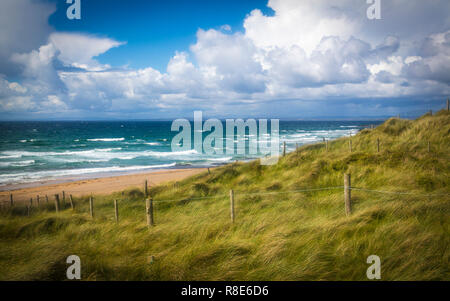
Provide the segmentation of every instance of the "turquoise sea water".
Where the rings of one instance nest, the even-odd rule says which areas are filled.
[[[249,156],[220,154],[207,155],[191,150],[176,152],[171,152],[171,138],[179,132],[171,132],[171,121],[145,121],[79,122],[0,122],[0,188],[10,184],[20,184],[68,178],[88,178],[101,175],[120,174],[143,171],[172,168],[214,166],[237,160],[249,160],[258,157],[258,155]],[[320,141],[324,138],[331,139],[356,133],[365,126],[377,123],[365,121],[280,121],[280,146],[286,140],[288,152],[295,149],[296,143],[300,145]],[[209,134],[205,132],[203,137]]]

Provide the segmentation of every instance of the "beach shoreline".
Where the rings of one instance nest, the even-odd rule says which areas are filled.
[[[86,179],[67,179],[43,181],[32,183],[4,186],[0,192],[0,202],[9,202],[12,193],[15,202],[22,202],[29,201],[31,197],[35,201],[38,195],[43,202],[46,195],[52,200],[55,194],[61,194],[63,190],[67,196],[72,195],[75,197],[80,197],[92,194],[99,195],[105,195],[135,187],[142,188],[146,179],[149,186],[158,185],[166,182],[175,181],[179,181],[191,176],[204,172],[208,168],[185,168],[181,169],[168,169],[118,175],[108,175]]]

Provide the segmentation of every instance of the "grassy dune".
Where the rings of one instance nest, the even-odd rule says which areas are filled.
[[[349,151],[348,138],[331,141],[327,153],[323,143],[305,146],[281,159],[276,166],[262,166],[257,162],[224,166],[182,181],[152,188],[151,193],[155,201],[155,227],[147,229],[142,190],[128,189],[123,200],[120,194],[95,197],[95,220],[89,217],[88,198],[76,199],[76,211],[68,209],[56,214],[50,205],[33,210],[30,217],[26,217],[26,209],[18,207],[4,213],[0,219],[0,280],[65,280],[66,257],[74,253],[81,258],[83,280],[366,280],[367,256],[374,254],[380,256],[382,280],[450,280],[450,202],[449,175],[450,115],[446,110],[432,116],[426,115],[414,121],[391,119],[373,130],[364,130],[352,138],[353,153]],[[352,186],[374,190],[412,193],[404,195],[352,190],[353,214],[347,218],[344,210],[343,189],[300,192],[304,189],[343,186],[343,173],[352,173]],[[234,224],[230,223],[229,189],[235,189],[236,219]],[[117,225],[114,220],[113,199],[119,199],[120,221]],[[381,139],[381,151],[377,153],[376,138]],[[428,140],[431,148],[428,153]]]

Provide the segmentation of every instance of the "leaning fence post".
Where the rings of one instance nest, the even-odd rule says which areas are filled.
[[[146,207],[147,225],[149,227],[154,226],[153,211],[153,199],[151,198],[147,199],[146,200]]]
[[[114,205],[115,215],[115,219],[117,223],[119,220],[118,205],[118,201],[116,200],[114,200]]]
[[[55,194],[55,210],[57,214],[59,211],[60,206],[58,205],[60,205],[59,202],[59,195],[57,194]]]
[[[352,151],[352,141],[350,137],[349,144],[349,149],[351,153]]]
[[[90,210],[90,214],[91,218],[94,218],[94,212],[93,199],[92,194],[89,199]]]
[[[284,140],[283,145],[283,158],[286,154],[286,143]]]
[[[377,152],[380,152],[380,140],[381,139],[377,138]]]
[[[351,175],[349,174],[345,174],[344,177],[344,192],[345,204],[345,208],[346,214],[347,216],[351,214]]]
[[[40,198],[38,194],[36,198],[37,204],[38,208],[40,205]]]
[[[74,210],[74,204],[72,195],[70,193],[69,197],[70,201],[71,209]]]
[[[230,206],[231,220],[233,224],[235,220],[235,216],[234,199],[234,191],[232,190],[230,190]]]
[[[48,202],[48,195],[45,195],[46,201],[47,204]]]
[[[34,206],[33,205],[33,200],[34,199],[30,198],[30,207]]]
[[[10,197],[10,203],[11,207],[14,206],[13,194],[11,192]]]

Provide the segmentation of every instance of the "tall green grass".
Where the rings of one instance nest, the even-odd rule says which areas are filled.
[[[144,195],[140,189],[132,188],[122,193],[95,197],[95,219],[89,217],[88,197],[77,199],[75,212],[67,209],[57,214],[50,205],[34,208],[28,218],[25,208],[15,208],[2,213],[0,220],[0,280],[65,280],[67,256],[74,254],[81,258],[82,279],[87,280],[366,280],[367,256],[374,254],[381,258],[382,280],[450,280],[450,223],[449,170],[450,114],[444,110],[434,116],[426,115],[415,121],[390,119],[374,130],[364,130],[352,138],[353,152],[349,152],[348,137],[332,141],[327,152],[323,144],[304,146],[283,158],[275,166],[261,166],[258,161],[228,165],[178,182],[153,187],[150,191],[155,201],[155,227],[146,227]],[[352,190],[353,215],[345,216],[343,189],[297,192],[304,189],[343,186],[343,173],[352,173],[352,186],[375,190],[409,192],[411,196]],[[231,224],[228,192],[235,189],[236,221]],[[119,224],[114,221],[114,199],[119,199]],[[376,138],[381,139],[381,151],[377,153]],[[428,140],[432,148],[428,153]]]

